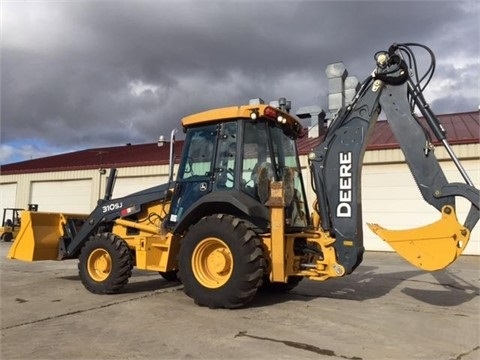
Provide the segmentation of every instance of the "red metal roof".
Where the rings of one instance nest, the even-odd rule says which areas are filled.
[[[169,154],[169,146],[158,147],[156,143],[89,149],[4,165],[0,166],[0,173],[4,175],[14,174],[76,170],[118,167],[125,167],[168,164]],[[447,133],[447,138],[451,145],[478,143],[480,138],[479,115],[478,111],[444,115],[438,115],[439,119]],[[387,121],[377,121],[367,149],[372,150],[399,148],[398,143],[394,137]],[[304,138],[297,141],[299,154],[304,155],[321,142],[321,137],[315,138]],[[176,141],[175,146],[175,154],[180,154],[184,141]],[[432,139],[436,138],[432,134]],[[423,122],[424,118],[419,120]]]
[[[447,139],[451,145],[478,143],[480,137],[479,116],[480,114],[477,110],[472,112],[468,112],[452,114],[442,115],[437,116],[446,131]],[[375,125],[374,131],[369,141],[368,150],[373,150],[399,148],[399,145],[393,134],[387,121],[378,121]],[[433,133],[428,128],[433,144],[440,145]],[[420,118],[420,123],[427,129],[426,123],[424,118]]]
[[[30,160],[4,165],[0,166],[1,175],[43,172],[77,170],[101,168],[125,167],[168,164],[169,160],[169,144],[159,147],[156,143],[132,145],[89,149]],[[183,144],[183,141],[177,141],[175,144],[175,153],[180,155]]]

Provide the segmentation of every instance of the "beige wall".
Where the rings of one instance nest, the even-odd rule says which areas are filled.
[[[108,173],[108,168],[105,173],[96,169],[90,170],[62,171],[55,172],[35,173],[15,175],[0,175],[0,192],[8,195],[14,185],[11,184],[16,184],[15,207],[23,208],[27,208],[28,204],[32,203],[32,187],[34,183],[41,183],[46,184],[50,183],[53,188],[59,181],[84,180],[90,181],[91,187],[91,194],[88,202],[90,210],[95,207],[99,198],[103,197],[106,185]],[[118,169],[117,179],[120,185],[123,178],[136,178],[140,179],[144,177],[158,177],[160,180],[168,177],[168,165],[159,165],[157,166],[146,166],[123,168]],[[138,190],[143,189],[141,179]],[[39,208],[40,212],[43,209]]]
[[[422,225],[436,221],[439,217],[438,211],[423,201],[404,160],[400,149],[368,151],[365,155],[362,180],[363,221],[378,223],[385,227],[404,229]],[[15,175],[0,175],[0,198],[8,199],[12,191],[16,190],[15,199],[15,207],[26,208],[32,200],[32,182],[50,182],[53,187],[56,181],[81,180],[89,180],[91,185],[91,193],[89,201],[90,210],[96,206],[98,198],[103,197],[108,171],[104,174],[97,169],[91,170],[69,171]],[[167,165],[122,168],[118,170],[116,189],[113,196],[121,196],[167,181],[168,171]],[[477,188],[480,188],[480,144],[453,146],[455,152],[462,162]],[[444,148],[437,148],[435,152],[449,181],[462,181],[452,162],[447,161],[448,157]],[[364,231],[365,246],[369,250],[391,250],[365,226]],[[316,195],[311,188],[311,179],[307,165],[307,159],[304,155],[301,160],[310,209]],[[472,234],[466,253],[480,255],[480,237],[478,226]],[[458,210],[461,220],[468,208],[466,201],[459,201]]]

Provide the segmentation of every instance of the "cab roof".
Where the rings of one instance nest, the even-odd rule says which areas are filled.
[[[244,105],[218,108],[197,113],[187,116],[182,119],[182,126],[185,128],[206,124],[232,120],[241,119],[253,121],[262,118],[266,119],[270,121],[277,122],[286,129],[289,133],[295,137],[302,137],[304,130],[298,120],[290,114],[272,106],[264,104],[257,104],[255,105]]]

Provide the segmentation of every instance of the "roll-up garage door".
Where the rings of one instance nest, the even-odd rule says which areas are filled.
[[[83,180],[55,181],[48,181],[32,182],[31,187],[31,203],[39,206],[38,210],[44,212],[61,212],[87,214],[94,210],[91,208],[92,190],[92,179],[85,179]]]
[[[371,232],[365,223],[369,222],[378,224],[389,229],[408,229],[432,223],[440,219],[440,212],[424,201],[406,164],[382,164],[364,166],[362,180],[362,197],[364,230],[364,244],[367,250],[391,251],[390,246]],[[480,255],[480,232],[478,228],[479,223],[470,236],[470,241],[463,254],[471,254]],[[449,182],[464,182],[456,169],[454,164],[450,162],[440,162],[441,166]],[[477,188],[479,187],[480,181],[478,161],[461,161]],[[456,208],[459,222],[463,223],[471,204],[462,198],[457,197]]]
[[[15,183],[7,183],[3,184],[0,184],[0,210],[2,215],[3,213],[3,209],[8,208],[15,208],[16,200],[16,194],[17,184]]]

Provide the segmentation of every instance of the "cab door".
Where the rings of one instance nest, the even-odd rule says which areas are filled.
[[[188,129],[186,137],[178,174],[174,189],[170,213],[168,219],[169,223],[173,226],[181,220],[183,215],[190,206],[203,196],[211,192],[214,180],[214,165],[215,151],[217,143],[217,125],[208,125]]]

